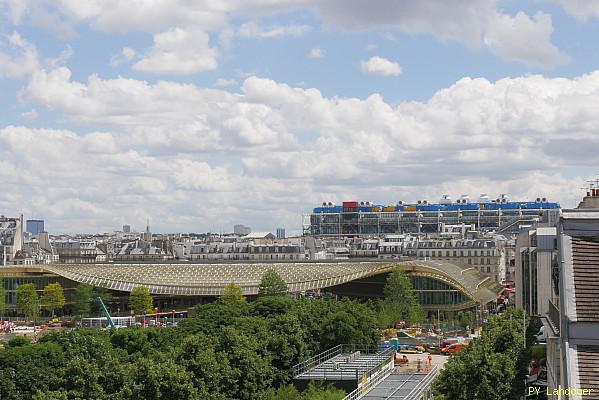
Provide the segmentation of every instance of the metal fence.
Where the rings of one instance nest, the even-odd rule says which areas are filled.
[[[347,395],[343,400],[356,400],[362,397],[381,382],[387,378],[393,371],[393,364],[388,363],[381,368],[381,369],[377,374],[373,374],[371,379],[367,380],[367,382],[356,389],[352,392]]]
[[[548,300],[549,304],[548,311],[548,317],[551,323],[557,332],[559,333],[560,325],[560,312],[558,307],[550,300]]]
[[[293,367],[293,376],[298,376],[311,369],[330,360],[335,357],[342,354],[349,354],[357,352],[368,354],[376,354],[380,353],[381,355],[394,349],[391,348],[381,352],[378,346],[368,346],[353,344],[341,344],[316,355],[298,364]]]
[[[433,366],[431,370],[423,380],[419,382],[409,394],[409,395],[404,398],[408,399],[421,400],[425,400],[432,399],[431,390],[432,392],[431,386],[434,379],[437,375],[439,371],[438,366]]]

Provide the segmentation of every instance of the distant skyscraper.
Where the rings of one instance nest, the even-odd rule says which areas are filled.
[[[131,231],[131,226],[129,225],[123,225],[123,233],[130,233]]]
[[[283,228],[277,228],[276,231],[276,235],[277,239],[285,239],[286,237],[285,229]]]
[[[149,220],[148,218],[147,224],[145,236],[145,239],[146,241],[151,243],[152,239],[152,233],[151,233]]]
[[[45,230],[44,225],[44,220],[27,220],[26,223],[26,231],[32,234],[33,235],[37,235]]]
[[[243,236],[247,235],[251,233],[251,228],[247,226],[239,224],[235,225],[234,226],[234,234],[238,235]]]

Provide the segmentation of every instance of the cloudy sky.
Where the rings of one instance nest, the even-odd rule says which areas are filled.
[[[155,232],[192,231],[231,231],[234,223],[248,224],[255,230],[300,230],[303,214],[322,201],[367,200],[383,204],[421,199],[437,200],[442,195],[509,193],[515,200],[545,196],[569,208],[576,205],[585,181],[599,172],[599,0],[369,0],[86,0],[0,0],[0,214],[45,219],[50,232],[113,231],[126,223],[142,230],[148,217]]]

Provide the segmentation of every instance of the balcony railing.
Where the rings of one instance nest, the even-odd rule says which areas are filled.
[[[560,314],[559,307],[558,307],[550,300],[548,300],[549,304],[548,309],[548,318],[550,323],[551,323],[554,330],[556,332],[559,334],[560,324]]]

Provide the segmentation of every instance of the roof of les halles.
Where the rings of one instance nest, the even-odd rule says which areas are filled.
[[[493,279],[482,274],[475,269],[440,261],[369,261],[270,263],[170,263],[143,263],[63,264],[36,265],[34,269],[45,271],[81,283],[85,283],[110,289],[127,292],[140,285],[147,286],[152,294],[163,295],[194,296],[218,296],[227,284],[234,283],[241,286],[245,295],[257,294],[260,280],[264,272],[270,269],[277,271],[287,283],[291,292],[299,292],[327,288],[359,279],[390,272],[394,267],[399,267],[412,275],[430,277],[444,281],[460,290],[476,303],[485,304],[496,299],[503,289]]]

